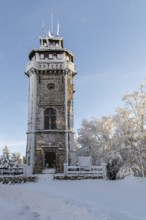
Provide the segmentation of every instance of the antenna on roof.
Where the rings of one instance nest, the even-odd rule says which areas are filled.
[[[53,12],[51,15],[51,33],[53,36]]]
[[[42,28],[42,34],[44,35],[45,34],[44,31],[44,19],[42,19],[42,25],[41,30]]]
[[[53,37],[49,29],[48,35],[49,37]]]
[[[57,27],[57,36],[59,36],[59,31],[60,27],[58,22]]]

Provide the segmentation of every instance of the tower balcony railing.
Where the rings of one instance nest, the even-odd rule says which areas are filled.
[[[74,72],[76,72],[75,68],[75,64],[69,61],[66,61],[65,64],[65,69],[68,69]]]
[[[34,68],[35,69],[39,69],[39,65],[38,62],[34,61],[30,61],[27,65],[26,67],[26,71],[27,73],[30,69]]]
[[[52,63],[48,62],[38,62],[34,60],[35,61],[31,61],[27,64],[26,68],[26,72],[27,72],[32,69],[43,70],[54,70],[58,69],[56,70],[60,69],[67,70],[67,69],[73,71],[71,72],[76,72],[75,68],[75,64],[70,62],[71,61],[57,62]]]

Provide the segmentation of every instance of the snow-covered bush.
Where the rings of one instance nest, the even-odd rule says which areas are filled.
[[[117,179],[121,179],[125,177],[130,175],[134,175],[134,173],[132,169],[132,168],[127,165],[123,165],[119,170],[116,176]]]
[[[121,166],[123,161],[122,157],[120,153],[115,151],[110,151],[112,152],[108,153],[105,159],[105,160],[107,164],[107,177],[111,180],[115,180],[117,176],[117,174]]]

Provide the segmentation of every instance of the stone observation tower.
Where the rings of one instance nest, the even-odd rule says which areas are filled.
[[[40,47],[37,49],[33,49],[29,54],[29,61],[26,68],[26,74],[29,78],[29,99],[28,122],[26,157],[26,162],[31,168],[33,173],[41,173],[44,168],[56,168],[57,171],[63,171],[63,166],[64,162],[68,163],[70,159],[70,151],[73,146],[73,115],[74,117],[73,108],[73,97],[74,89],[73,78],[76,74],[75,66],[72,52],[71,52],[63,46],[63,38],[58,35],[54,37],[49,31],[49,34],[40,37]]]

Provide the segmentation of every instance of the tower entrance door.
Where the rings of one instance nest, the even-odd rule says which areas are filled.
[[[56,153],[54,152],[45,152],[45,164],[46,168],[55,168],[56,162]]]

